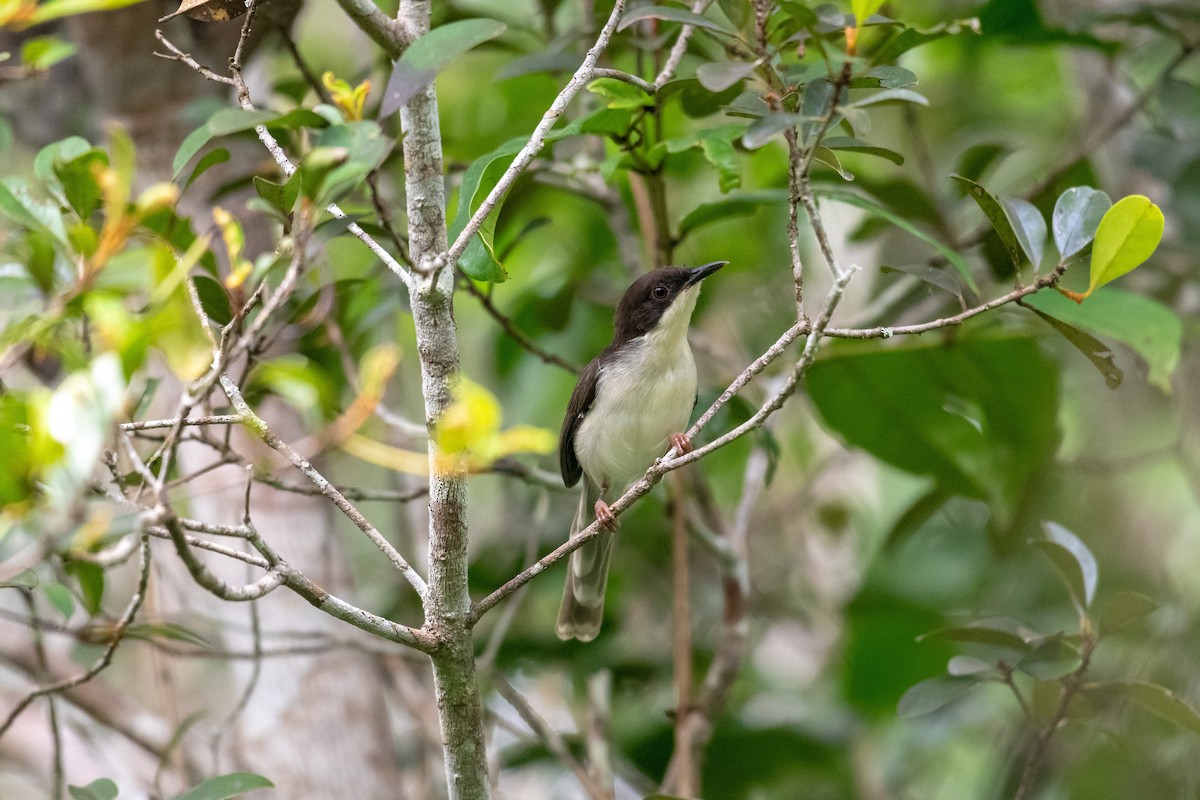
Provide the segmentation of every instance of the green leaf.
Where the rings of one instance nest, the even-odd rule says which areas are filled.
[[[903,28],[871,54],[871,63],[893,63],[904,53],[914,48],[942,38],[967,32],[980,33],[980,27],[978,17],[959,20],[954,20],[929,29]]]
[[[1058,198],[1052,216],[1052,226],[1055,243],[1063,261],[1083,249],[1093,238],[1101,220],[1111,206],[1111,201],[1105,193],[1085,186],[1068,188]]]
[[[750,150],[758,149],[764,145],[777,134],[800,123],[803,119],[802,115],[786,112],[774,112],[760,118],[749,126],[742,138],[743,146]]]
[[[953,175],[952,178],[965,186],[969,195],[973,198],[993,227],[1013,264],[1014,270],[1019,271],[1022,260],[1022,247],[1003,207],[998,200],[979,184],[960,175]]]
[[[251,773],[234,773],[209,779],[179,796],[175,800],[226,800],[256,789],[271,788],[275,785],[264,777]]]
[[[1124,373],[1116,364],[1113,351],[1108,345],[1080,329],[1054,317],[1031,304],[1024,302],[1022,304],[1036,314],[1053,328],[1086,357],[1104,378],[1109,389],[1117,389],[1123,381]]]
[[[1032,543],[1048,556],[1060,574],[1078,608],[1083,611],[1091,606],[1098,578],[1098,567],[1094,556],[1084,543],[1074,534],[1060,524],[1050,521],[1045,521],[1041,524],[1047,536],[1046,540],[1036,540]]]
[[[1023,303],[1042,311],[1069,324],[1086,330],[1098,336],[1114,338],[1132,348],[1149,366],[1149,383],[1166,392],[1170,392],[1171,378],[1180,361],[1183,333],[1183,323],[1171,309],[1152,299],[1110,287],[1093,294],[1084,304],[1077,304],[1056,292],[1040,292],[1024,299]]]
[[[25,182],[18,177],[10,176],[0,180],[0,212],[18,224],[31,230],[44,232],[61,244],[66,244],[67,240],[66,230],[61,213],[56,204],[37,200],[31,195]]]
[[[160,623],[141,623],[128,626],[125,635],[130,638],[147,640],[154,639],[165,639],[183,642],[205,648],[211,648],[212,643],[199,634],[178,623],[164,622]]]
[[[740,166],[733,143],[742,133],[742,127],[734,125],[700,130],[663,142],[665,150],[669,153],[678,153],[693,148],[699,148],[705,158],[718,172],[719,187],[723,193],[739,186],[741,182]]]
[[[1133,270],[1151,256],[1161,240],[1164,228],[1164,218],[1161,209],[1144,196],[1132,195],[1121,199],[1104,214],[1097,229],[1092,250],[1089,287],[1085,295],[1089,295],[1097,288]]]
[[[909,70],[902,67],[891,65],[872,67],[860,74],[854,76],[848,84],[849,88],[904,88],[917,84],[917,76]]]
[[[1057,680],[1077,669],[1081,663],[1080,654],[1066,642],[1062,633],[1058,633],[1033,643],[1033,648],[1016,663],[1015,668],[1024,673],[1039,680]]]
[[[38,70],[48,69],[57,63],[74,55],[77,50],[74,45],[55,36],[39,36],[28,39],[22,44],[21,53],[21,59],[24,64]]]
[[[108,156],[100,149],[90,149],[65,161],[60,155],[54,159],[51,169],[63,187],[63,192],[70,206],[81,219],[86,221],[99,204],[102,194],[96,179],[96,169],[108,165]]]
[[[696,70],[696,77],[703,87],[713,92],[721,92],[739,83],[754,72],[757,65],[753,61],[723,62],[711,62],[703,64]]]
[[[857,26],[861,27],[873,14],[877,12],[882,5],[884,0],[851,0],[851,10],[854,15]]]
[[[618,24],[617,30],[622,31],[634,24],[645,19],[657,19],[686,24],[694,27],[728,34],[732,36],[735,32],[729,30],[713,20],[680,8],[668,6],[645,6],[626,13]]]
[[[172,168],[176,180],[189,161],[213,138],[249,130],[277,119],[281,116],[271,111],[225,108],[217,112],[202,126],[193,131],[185,138],[175,155]]]
[[[295,172],[285,183],[281,184],[270,181],[258,176],[254,176],[253,185],[258,195],[285,215],[290,214],[298,197],[301,183]]]
[[[852,345],[832,348],[809,369],[808,382],[810,397],[825,426],[849,444],[903,470],[932,477],[945,493],[985,501],[992,507],[992,527],[1006,532],[1031,480],[1045,467],[1057,447],[1058,435],[1053,410],[1057,404],[1057,368],[1032,338],[961,338],[951,346],[923,342],[903,347],[883,349]]]
[[[1046,223],[1039,210],[1029,202],[1019,198],[1001,198],[1000,202],[1021,248],[1036,271],[1042,261],[1047,234]]]
[[[36,25],[56,19],[99,11],[108,11],[122,8],[142,2],[142,0],[50,0],[47,2],[38,4],[29,21],[29,25]]]
[[[192,279],[203,310],[210,319],[217,324],[223,326],[232,321],[233,315],[229,294],[221,283],[206,275],[194,275]]]
[[[968,676],[948,676],[930,678],[911,687],[900,699],[896,713],[903,718],[911,718],[933,712],[964,696],[979,683],[979,678]]]
[[[92,782],[85,787],[73,786],[68,786],[68,791],[74,800],[115,800],[118,795],[118,788],[113,781],[103,778]]]
[[[925,106],[930,105],[929,100],[917,92],[904,88],[886,89],[845,105],[848,108],[863,108],[881,104],[898,103],[910,103]]]
[[[1021,634],[1018,625],[1008,620],[978,620],[965,625],[942,628],[920,636],[918,640],[947,640],[998,647],[1022,653],[1028,652],[1032,647]]]
[[[681,237],[705,225],[751,214],[763,206],[786,203],[788,199],[788,191],[781,189],[766,189],[731,194],[720,200],[701,204],[686,215],[680,222],[679,233]]]
[[[996,669],[996,665],[970,656],[957,655],[951,658],[947,665],[947,673],[952,676],[972,676],[982,675]]]
[[[230,154],[228,150],[224,148],[215,148],[207,153],[200,159],[183,186],[185,188],[191,185],[205,172],[211,168],[230,159]]]
[[[966,261],[960,255],[920,229],[904,218],[872,200],[849,191],[838,189],[818,189],[817,195],[858,207],[878,217],[888,221],[929,245],[959,272],[967,286],[975,293],[979,294],[979,288]]]
[[[1141,593],[1127,591],[1118,593],[1105,601],[1100,609],[1099,624],[1101,634],[1106,635],[1120,631],[1138,623],[1161,606],[1158,602]]]
[[[12,577],[6,580],[0,581],[0,588],[10,588],[33,589],[38,585],[39,581],[37,574],[31,569],[26,568]]]
[[[105,580],[102,568],[95,564],[82,561],[71,561],[65,565],[66,571],[76,577],[79,582],[84,608],[89,614],[94,616],[100,612],[105,588]]]
[[[51,583],[42,585],[42,590],[47,599],[64,618],[68,619],[74,614],[75,604],[73,596],[68,588],[58,583]]]
[[[358,121],[340,125],[332,126],[322,131],[316,139],[316,148],[326,150],[332,153],[345,153],[345,159],[332,159],[337,162],[325,173],[314,196],[315,202],[322,206],[335,201],[363,183],[368,175],[379,167],[392,151],[395,143],[389,138],[383,135],[379,125],[372,121]]]
[[[1085,695],[1100,700],[1110,700],[1114,698],[1126,699],[1162,718],[1196,734],[1200,735],[1200,713],[1185,701],[1166,688],[1149,682],[1135,681],[1116,681],[1089,685],[1084,688]]]
[[[604,77],[593,80],[586,86],[587,90],[608,100],[606,107],[610,109],[636,109],[653,106],[654,101],[651,96],[640,88],[624,81],[613,78]]]
[[[440,71],[453,61],[471,49],[502,34],[508,26],[494,19],[479,18],[454,21],[430,30],[410,45],[395,63],[384,94],[379,113],[380,119],[390,117],[433,80]]]
[[[897,165],[903,165],[904,157],[900,154],[889,149],[872,145],[853,137],[830,137],[823,140],[822,145],[830,149],[871,155],[885,159]]]

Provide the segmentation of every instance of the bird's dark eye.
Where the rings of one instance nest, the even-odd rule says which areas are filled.
[[[668,288],[664,285],[658,285],[653,288],[652,292],[653,298],[660,300],[664,299],[668,296],[669,292]]]

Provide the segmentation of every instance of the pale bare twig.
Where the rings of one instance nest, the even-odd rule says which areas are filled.
[[[577,70],[549,107],[531,135],[528,141],[472,216],[444,256],[446,264],[452,265],[461,257],[472,237],[545,144],[545,138],[575,96],[592,77],[597,61],[611,39],[625,7],[625,0],[615,0],[611,14]]]
[[[686,51],[695,27],[691,25],[684,24],[665,63],[652,84],[656,91],[660,89],[673,78]],[[697,14],[703,14],[712,0],[694,0],[691,6],[691,12]]]
[[[110,665],[114,651],[122,640],[127,629],[140,609],[145,597],[150,571],[150,552],[148,540],[144,535],[141,542],[141,554],[139,578],[134,593],[127,604],[121,616],[111,629],[110,637],[100,657],[87,669],[78,675],[39,687],[27,693],[0,723],[0,737],[2,737],[22,711],[38,698],[71,689],[89,681]]]

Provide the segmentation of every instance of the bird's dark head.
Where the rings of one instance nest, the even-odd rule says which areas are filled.
[[[649,333],[659,327],[686,330],[698,295],[701,281],[729,262],[717,261],[694,268],[660,267],[636,279],[625,292],[616,309],[614,321],[614,344],[619,344]]]

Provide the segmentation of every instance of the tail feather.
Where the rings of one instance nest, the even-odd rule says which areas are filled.
[[[614,538],[612,533],[603,532],[572,553],[556,627],[558,638],[565,640],[575,638],[581,641],[590,641],[598,635],[603,615],[605,591]],[[599,488],[584,474],[579,507],[571,531],[572,538],[591,523],[595,502],[599,497]]]

